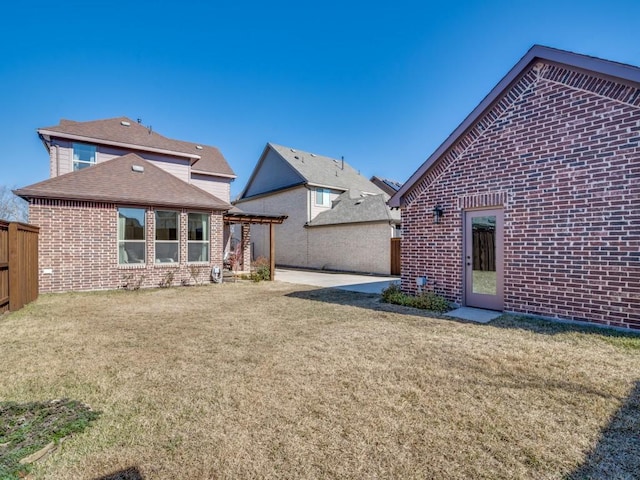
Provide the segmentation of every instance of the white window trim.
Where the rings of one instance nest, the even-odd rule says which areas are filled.
[[[171,210],[154,210],[154,263],[157,265],[165,265],[180,264],[180,231],[181,215],[179,211]],[[177,219],[176,226],[177,231],[176,234],[177,240],[157,240],[158,218],[158,212],[168,212],[176,214]],[[163,261],[157,257],[157,246],[159,243],[164,244],[177,244],[177,259],[169,259],[167,258]]]
[[[186,236],[187,242],[187,264],[209,264],[211,256],[210,247],[211,225],[211,213],[195,212],[187,212],[187,232]],[[189,214],[200,215],[205,215],[207,218],[207,240],[189,240]],[[189,246],[192,244],[207,245],[207,260],[189,261]]]
[[[72,142],[72,171],[80,170],[80,168],[76,168],[76,164],[81,164],[89,166],[97,165],[97,147],[94,145],[84,143],[76,142]],[[80,160],[75,158],[76,146],[89,147],[93,148],[93,161]]]
[[[147,213],[146,209],[133,207],[119,206],[117,208],[118,217],[117,215],[117,258],[118,266],[132,267],[134,266],[141,267],[146,264],[147,256],[147,244],[146,246],[147,238],[146,232],[147,224]],[[142,227],[144,236],[143,240],[134,240],[124,239],[120,240],[120,209],[130,209],[141,210],[143,213],[143,217],[144,223]],[[144,245],[143,251],[144,253],[144,257],[141,262],[121,262],[120,253],[120,247],[126,243],[139,243]]]
[[[316,187],[315,191],[314,192],[314,202],[315,206],[328,207],[331,205],[330,194],[330,190],[325,188]],[[322,197],[323,201],[322,202],[318,202],[318,194],[322,192]]]

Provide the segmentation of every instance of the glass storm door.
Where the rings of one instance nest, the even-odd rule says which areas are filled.
[[[504,300],[503,293],[503,215],[502,208],[492,210],[469,211],[465,213],[464,243],[465,295],[465,306],[474,307],[503,311]]]

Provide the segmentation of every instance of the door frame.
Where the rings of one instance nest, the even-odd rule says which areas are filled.
[[[465,306],[502,311],[504,308],[504,271],[503,267],[504,251],[504,209],[500,207],[466,210],[463,213],[463,233],[462,237],[463,247],[463,303]],[[496,267],[496,295],[478,293],[474,293],[472,288],[473,276],[473,264],[472,255],[473,245],[472,222],[473,217],[490,216],[493,214],[496,218],[495,259]]]

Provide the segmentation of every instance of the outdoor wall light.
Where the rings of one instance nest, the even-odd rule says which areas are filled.
[[[433,212],[434,224],[439,224],[441,221],[442,216],[443,218],[444,211],[443,207],[439,205],[437,205],[433,208]]]

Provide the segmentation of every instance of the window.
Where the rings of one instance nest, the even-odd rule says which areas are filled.
[[[119,264],[126,264],[145,263],[146,256],[145,252],[146,248],[145,235],[145,210],[133,208],[118,208],[118,238]]]
[[[155,263],[174,263],[179,261],[179,213],[171,211],[156,211],[155,216]]]
[[[315,206],[323,206],[327,207],[330,206],[330,190],[323,188],[316,188],[315,193]]]
[[[79,170],[96,164],[96,146],[92,145],[83,144],[77,143],[73,143],[73,170]]]
[[[193,213],[188,213],[188,262],[209,262],[209,214]]]

